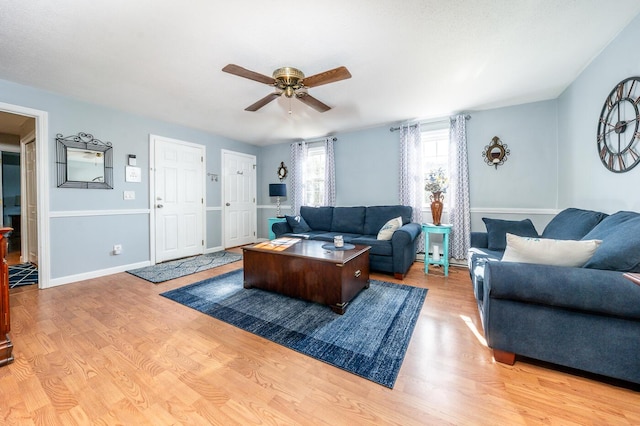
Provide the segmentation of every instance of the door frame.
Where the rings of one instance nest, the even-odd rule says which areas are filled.
[[[156,199],[155,186],[156,171],[155,164],[155,153],[156,141],[166,142],[184,146],[194,147],[202,149],[203,165],[201,174],[203,203],[202,204],[202,238],[204,241],[203,252],[206,252],[207,244],[207,222],[206,207],[207,203],[206,198],[206,146],[204,145],[175,139],[153,134],[149,134],[149,165],[150,169],[149,184],[149,200],[150,218],[149,222],[150,226],[149,236],[150,262],[153,265],[157,264],[156,251],[156,212],[155,203]]]
[[[221,238],[222,246],[223,250],[227,248],[226,227],[226,215],[227,209],[225,208],[226,198],[225,174],[226,166],[226,154],[230,154],[250,158],[253,160],[255,166],[254,171],[254,180],[253,184],[254,190],[253,198],[257,201],[257,159],[256,155],[224,149],[221,149],[221,170],[220,177],[221,185],[220,204],[222,212],[221,217],[221,223],[222,227]],[[254,235],[257,237],[257,202],[254,201],[253,214],[254,221],[253,226]]]
[[[21,255],[20,259],[22,263],[24,263],[29,260],[29,236],[30,232],[28,219],[27,216],[27,208],[28,204],[26,203],[27,185],[26,172],[27,174],[26,159],[26,145],[32,142],[35,144],[36,150],[36,168],[37,166],[37,146],[38,146],[34,130],[20,140],[20,156],[21,178],[21,195],[22,199],[21,208],[21,214],[22,218],[27,220],[21,220],[22,227],[21,238]],[[38,267],[40,262],[38,257]]]
[[[20,106],[0,102],[0,111],[30,117],[35,119],[35,132],[34,137],[36,145],[36,180],[38,219],[37,217],[38,257],[38,273],[39,275],[38,286],[39,290],[50,287],[50,246],[49,208],[50,188],[50,181],[49,177],[51,169],[49,161],[48,112]],[[25,171],[21,171],[21,179],[22,175]]]

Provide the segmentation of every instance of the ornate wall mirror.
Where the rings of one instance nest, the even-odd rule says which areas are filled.
[[[57,149],[57,186],[69,188],[104,189],[113,189],[113,155],[111,143],[102,141],[95,138],[90,134],[81,132],[76,135],[64,137],[61,133],[56,135]]]
[[[498,165],[502,165],[507,159],[507,156],[510,155],[510,151],[507,145],[502,143],[498,137],[494,136],[490,145],[485,146],[482,155],[487,165],[491,166],[493,165],[497,169]]]

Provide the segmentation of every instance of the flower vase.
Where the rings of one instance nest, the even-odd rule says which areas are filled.
[[[441,218],[443,210],[443,206],[444,196],[441,192],[434,192],[430,195],[431,205],[431,209],[433,224],[438,226],[441,225]]]

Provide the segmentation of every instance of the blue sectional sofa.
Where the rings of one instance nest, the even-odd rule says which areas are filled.
[[[394,206],[346,207],[314,207],[304,206],[300,208],[300,216],[306,226],[294,230],[291,226],[296,227],[295,217],[287,216],[287,222],[274,223],[271,228],[276,237],[289,236],[296,236],[309,239],[333,242],[334,236],[342,235],[345,243],[358,244],[371,246],[370,253],[370,269],[392,274],[399,279],[403,279],[409,268],[415,260],[417,239],[421,232],[421,224],[412,222],[412,208],[407,206],[395,205]],[[388,221],[399,217],[402,221],[402,226],[393,233],[390,240],[377,239],[379,232]]]
[[[640,383],[640,286],[624,277],[623,272],[640,272],[640,213],[622,211],[611,215],[593,211],[577,209],[565,209],[547,225],[539,239],[530,221],[504,221],[484,219],[488,232],[472,232],[469,268],[488,346],[493,349],[496,361],[513,364],[517,355],[523,356],[635,383]],[[563,266],[519,261],[505,261],[506,252],[513,248],[506,243],[506,234],[521,235],[522,239],[509,236],[509,241],[562,244],[580,242],[593,242],[599,244],[589,259],[581,266]],[[562,263],[563,254],[542,253],[554,263]]]

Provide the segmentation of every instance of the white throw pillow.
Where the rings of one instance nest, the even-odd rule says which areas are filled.
[[[547,239],[532,237],[522,237],[507,233],[506,236],[506,248],[502,260],[506,262],[518,262],[560,266],[581,267],[591,258],[602,241],[600,240],[561,240]]]
[[[402,226],[402,217],[398,217],[388,221],[380,230],[377,236],[377,240],[391,240],[394,232]]]

